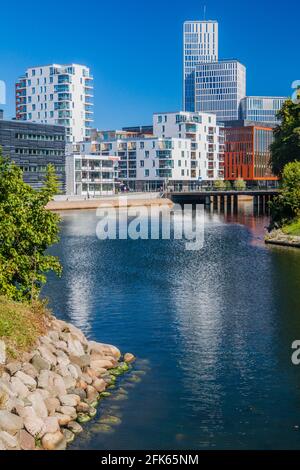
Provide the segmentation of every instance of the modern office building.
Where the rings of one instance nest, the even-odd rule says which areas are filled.
[[[200,64],[195,67],[195,111],[200,112],[215,113],[219,122],[239,119],[239,113],[242,99],[246,96],[246,67],[236,60],[221,60],[223,61]]]
[[[274,185],[279,179],[272,174],[270,163],[270,146],[273,141],[273,127],[260,123],[237,121],[228,124],[225,128],[225,180],[233,181],[241,178],[253,185]]]
[[[28,68],[24,76],[20,78],[16,84],[16,119],[46,124],[61,125],[66,128],[66,134],[68,142],[78,142],[89,138],[93,119],[93,83],[89,68],[83,65],[74,64],[66,65],[50,64],[52,65],[40,66]]]
[[[185,21],[183,29],[183,96],[184,110],[194,112],[195,110],[195,69],[197,65],[201,63],[214,62],[218,62],[218,23],[215,21]]]
[[[61,192],[65,192],[65,166],[66,144],[65,131],[64,127],[44,124],[40,124],[13,120],[0,120],[0,146],[2,147],[3,155],[10,158],[22,169],[24,181],[29,184],[35,189],[42,188],[45,178],[48,164],[53,164],[59,179]]]
[[[271,97],[251,96],[247,96],[241,100],[240,117],[241,119],[246,120],[262,122],[269,124],[279,124],[280,121],[277,117],[277,113],[281,108],[283,104],[287,99],[287,97]]]
[[[105,155],[100,155],[97,151],[96,144],[92,142],[83,142],[74,145],[72,154],[68,155],[66,159],[66,189],[67,195],[75,196],[94,197],[114,194],[116,189],[118,174],[118,158],[113,156]]]

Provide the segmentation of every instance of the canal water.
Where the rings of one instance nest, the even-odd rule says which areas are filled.
[[[269,220],[263,216],[253,216],[251,205],[245,203],[236,215],[207,212],[205,216],[205,246],[199,251],[185,251],[185,242],[179,240],[99,241],[95,235],[97,220],[94,211],[63,213],[61,228],[61,241],[52,251],[60,257],[64,270],[61,280],[51,275],[43,292],[57,316],[78,326],[91,338],[116,345],[124,352],[133,352],[138,358],[134,371],[120,380],[119,387],[101,404],[97,417],[85,426],[86,430],[70,447],[78,449],[300,449],[300,368],[291,364],[292,342],[300,337],[300,250],[265,247],[262,233]],[[113,426],[103,426],[102,416],[115,417]]]

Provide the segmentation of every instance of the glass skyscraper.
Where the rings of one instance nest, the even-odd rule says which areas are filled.
[[[185,111],[194,112],[195,110],[195,67],[201,63],[214,62],[218,61],[218,23],[215,21],[188,21],[184,23],[183,38],[184,46],[183,69],[183,99]]]
[[[195,68],[195,111],[202,112],[216,113],[218,121],[222,121],[235,120],[239,119],[239,112],[241,101],[246,96],[246,67],[236,60],[225,60],[223,61],[199,64]]]

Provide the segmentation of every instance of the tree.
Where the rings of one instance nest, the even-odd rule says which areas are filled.
[[[285,101],[281,109],[278,113],[278,116],[281,120],[281,124],[274,129],[274,142],[270,145],[271,155],[271,164],[272,170],[275,175],[281,176],[285,165],[291,162],[300,160],[300,103],[296,103],[289,99],[290,100]]]
[[[246,184],[244,180],[240,178],[234,181],[234,189],[238,191],[242,191],[246,189]]]
[[[45,253],[49,246],[58,241],[59,225],[59,216],[45,209],[45,205],[52,199],[54,188],[48,181],[52,181],[52,170],[48,171],[45,187],[38,192],[33,189],[22,180],[22,172],[15,164],[3,158],[0,150],[0,293],[14,300],[32,300],[38,297],[41,287],[46,281],[46,273],[51,270],[60,275],[61,267],[57,258]]]
[[[220,191],[224,191],[226,189],[226,185],[224,181],[225,180],[218,180],[214,182],[214,189]]]
[[[52,199],[54,195],[58,195],[60,192],[60,187],[59,180],[55,171],[55,168],[53,164],[49,164],[47,167],[47,171],[44,183],[44,185],[42,193],[48,203],[51,199]]]
[[[272,220],[271,227],[277,226],[281,226],[291,221],[300,217],[300,161],[287,164],[284,168],[282,176],[282,184],[277,197],[271,202],[271,212]]]

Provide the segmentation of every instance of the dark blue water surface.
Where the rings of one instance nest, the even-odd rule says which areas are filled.
[[[291,343],[300,337],[300,251],[265,247],[261,240],[266,219],[252,216],[250,208],[244,207],[238,215],[229,217],[217,214],[206,214],[204,248],[199,251],[186,251],[184,242],[171,240],[99,241],[95,234],[97,219],[94,211],[63,213],[61,240],[53,251],[60,257],[64,270],[61,280],[51,275],[44,291],[56,316],[78,325],[90,338],[117,345],[123,352],[131,351],[138,357],[136,381],[132,382],[130,374],[121,379],[120,385],[125,392],[119,396],[117,391],[101,405],[97,418],[86,425],[86,431],[73,443],[73,448],[118,449],[300,449],[300,368],[291,364]],[[103,432],[98,419],[107,414],[119,417],[121,421],[111,432]]]

